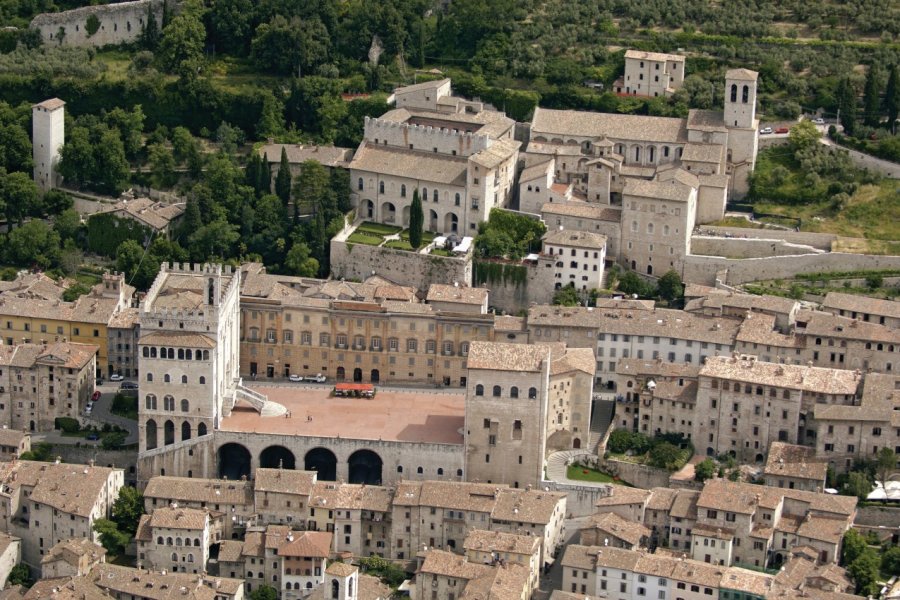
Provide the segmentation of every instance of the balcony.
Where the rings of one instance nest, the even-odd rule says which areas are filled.
[[[345,349],[347,348],[347,344],[345,343],[336,343],[335,346],[335,348],[340,349]]]
[[[374,352],[380,352],[384,349],[380,346],[376,346],[372,345],[374,346],[370,346],[369,351]]]

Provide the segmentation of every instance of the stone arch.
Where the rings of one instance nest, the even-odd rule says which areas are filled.
[[[207,427],[205,423],[200,423],[198,426],[198,430],[197,434],[198,436],[202,436],[207,435]]]
[[[444,221],[444,233],[458,233],[459,229],[459,223],[458,218],[456,214],[452,212],[448,212],[445,216]]]
[[[428,230],[431,231],[438,231],[438,214],[434,209],[429,209],[429,213]]]
[[[308,471],[317,471],[317,480],[324,481],[335,481],[337,478],[337,459],[335,455],[331,450],[320,447],[316,447],[307,452],[304,458],[304,469]]]
[[[368,219],[375,219],[375,206],[373,200],[365,199],[362,204],[362,212],[364,217]]]
[[[145,434],[146,440],[145,445],[147,450],[155,449],[158,445],[158,440],[157,423],[152,418],[146,422],[145,429]]]
[[[373,485],[380,485],[382,481],[382,472],[383,462],[380,456],[373,451],[366,449],[355,451],[348,459],[349,477],[349,483],[363,483]]]
[[[402,221],[401,225],[404,227],[408,227],[410,223],[411,206],[404,206],[402,210]]]
[[[174,444],[175,440],[175,428],[174,424],[171,420],[167,420],[164,425],[164,444],[167,445]]]
[[[249,478],[251,474],[251,455],[249,450],[244,446],[240,444],[231,442],[220,447],[217,452],[218,476],[225,479],[241,479],[243,476]]]
[[[282,446],[278,445],[274,445],[266,448],[260,453],[259,464],[260,468],[282,468],[292,470],[296,468],[296,461],[293,452]]]
[[[390,202],[384,202],[381,206],[381,220],[386,223],[396,223],[396,208],[394,204]]]
[[[189,422],[184,421],[181,426],[181,441],[189,440],[191,437],[191,426]]]

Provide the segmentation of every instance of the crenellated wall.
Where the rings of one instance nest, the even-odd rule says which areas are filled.
[[[434,126],[411,124],[366,117],[364,129],[364,136],[366,140],[374,143],[403,148],[430,151],[437,149],[437,153],[444,154],[455,154],[462,157],[467,157],[489,147],[491,142],[487,135],[455,131],[451,129]]]
[[[78,47],[99,47],[134,42],[139,39],[151,10],[161,30],[164,0],[133,0],[135,1],[89,6],[57,13],[41,13],[32,20],[30,27],[39,30],[44,44]],[[99,29],[90,36],[87,30],[88,19],[93,15],[99,20]],[[174,8],[175,0],[170,0],[169,5],[170,10]]]

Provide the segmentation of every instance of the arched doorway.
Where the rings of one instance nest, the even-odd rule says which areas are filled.
[[[438,231],[438,216],[437,212],[433,210],[429,210],[429,220],[428,231]]]
[[[31,420],[30,423],[29,427],[32,432],[36,430],[36,425],[34,420]]]
[[[445,215],[444,232],[445,234],[458,232],[458,216],[454,213],[450,212]]]
[[[353,377],[353,381],[356,382],[361,382],[362,380],[362,369],[360,368],[355,368],[354,370]]]
[[[296,468],[296,463],[294,454],[286,448],[280,445],[276,445],[265,448],[260,454],[259,466],[263,468],[280,468],[292,470]]]
[[[148,450],[155,449],[158,444],[157,435],[158,437],[157,429],[157,425],[155,420],[151,419],[147,421],[145,429],[146,439],[146,449]]]
[[[241,444],[233,443],[227,443],[220,447],[217,452],[218,474],[219,478],[231,479],[236,480],[242,477],[250,477],[251,473],[251,455],[248,449]]]
[[[385,223],[396,223],[396,209],[394,204],[390,202],[384,202],[381,207],[381,220]]]
[[[189,440],[191,437],[191,428],[190,424],[186,421],[182,423],[181,430],[181,437],[182,441]]]
[[[374,219],[374,211],[375,207],[373,201],[366,199],[363,203],[363,214],[369,219]]]
[[[164,444],[167,445],[173,444],[175,441],[175,428],[174,424],[171,420],[167,420],[164,425]]]
[[[402,210],[402,224],[404,227],[408,227],[410,223],[410,218],[411,210],[410,206],[405,206]]]
[[[313,449],[306,453],[304,460],[304,469],[308,471],[317,471],[317,480],[336,481],[336,471],[337,459],[333,452],[325,448],[318,447]]]
[[[380,456],[370,450],[358,450],[351,455],[348,460],[349,472],[349,483],[363,483],[371,485],[380,485],[382,481],[382,468],[383,464]]]
[[[581,442],[580,438],[574,438],[573,443],[573,448],[576,449],[580,449],[581,447]]]
[[[372,369],[370,375],[370,379],[371,383],[378,383],[380,380],[380,373],[378,369]]]
[[[342,381],[346,378],[345,372],[345,368],[343,367],[338,367],[336,371],[336,378],[338,381]]]

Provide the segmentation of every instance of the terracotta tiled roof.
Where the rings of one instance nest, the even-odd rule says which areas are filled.
[[[121,469],[62,463],[58,464],[30,461],[18,461],[12,465],[3,483],[12,488],[20,486],[33,488],[30,498],[33,502],[47,505],[62,512],[86,518],[92,515],[94,507],[100,498],[104,497],[104,491],[111,476],[116,472],[122,473]],[[16,475],[11,479],[12,471]]]
[[[226,505],[253,506],[253,483],[248,481],[225,481],[221,480],[165,476],[159,476],[151,478],[144,492],[145,498],[156,498],[168,501],[219,504]]]
[[[687,138],[684,119],[600,113],[570,110],[556,110],[537,107],[534,112],[531,133],[532,139],[542,136],[551,141],[555,137],[566,138],[572,136],[579,138],[598,138],[603,136],[616,140],[627,140],[657,142],[685,142]]]
[[[765,471],[766,475],[776,476],[780,475],[795,478],[809,479],[824,482],[828,464],[824,461],[815,461],[816,452],[814,448],[789,444],[781,442],[773,442],[770,446]]]
[[[467,364],[469,369],[539,372],[544,362],[548,360],[550,354],[548,348],[531,345],[473,341],[470,346]]]
[[[541,547],[541,538],[530,535],[520,535],[503,532],[474,529],[469,532],[464,543],[464,550],[470,551],[508,553],[522,555],[532,555]]]
[[[469,287],[439,284],[431,284],[428,289],[426,300],[428,302],[453,302],[463,304],[471,304],[480,305],[485,303],[488,296],[489,290],[482,288],[473,288]]]
[[[630,521],[623,518],[615,513],[610,512],[606,513],[596,514],[590,517],[587,524],[583,529],[595,529],[599,531],[601,535],[606,535],[620,539],[626,542],[630,545],[639,545],[645,539],[649,537],[651,533],[649,529],[643,526],[640,522]]]
[[[862,380],[860,373],[848,370],[774,363],[760,361],[754,356],[727,357],[721,356],[712,356],[707,359],[700,372],[700,376],[754,384],[759,384],[808,392],[835,395],[855,395]]]
[[[309,496],[316,481],[316,473],[311,471],[302,471],[289,469],[269,468],[257,468],[254,483],[255,492],[263,492],[286,493]]]
[[[284,542],[278,549],[278,556],[326,558],[330,556],[333,536],[332,532],[303,531],[305,532],[294,532],[287,535]]]
[[[194,530],[202,530],[207,526],[209,519],[209,512],[204,509],[162,507],[154,510],[151,515],[150,522],[151,527],[156,528],[158,527],[171,529]]]

